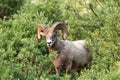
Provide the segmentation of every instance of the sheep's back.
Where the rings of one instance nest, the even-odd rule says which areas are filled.
[[[79,41],[75,41],[71,42],[78,48],[79,48],[80,52],[83,52],[84,55],[85,53],[87,57],[90,58],[92,57],[92,55],[90,51],[88,51],[90,50],[85,47],[86,43],[86,41],[84,40],[77,40]]]
[[[74,41],[72,42],[75,46],[79,48],[83,48],[85,45],[86,41],[84,40],[77,40],[79,41]]]
[[[84,46],[85,46],[85,40],[82,40],[70,42],[71,41],[65,40],[67,41],[64,41],[65,46],[63,50],[66,50],[62,52],[64,52],[64,54],[65,54],[70,58],[74,60],[74,63],[75,61],[77,65],[78,64],[84,65],[87,61],[87,55],[86,57],[87,53],[87,52]]]
[[[77,54],[76,55],[74,58],[75,62],[79,63],[77,64],[85,65],[87,63],[88,59],[86,58],[88,58],[88,54],[89,54],[86,48],[85,49],[86,41],[84,40],[77,40],[79,41],[75,41],[71,42],[75,45],[76,49],[76,50],[73,51]]]

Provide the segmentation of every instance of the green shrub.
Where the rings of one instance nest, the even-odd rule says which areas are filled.
[[[35,80],[33,79],[40,80],[38,79],[45,80],[54,80],[58,79],[63,80],[63,79],[68,80],[72,79],[81,80],[108,80],[106,79],[111,80],[109,79],[115,80],[120,79],[119,74],[120,74],[119,69],[120,55],[120,47],[119,49],[120,43],[119,44],[120,37],[119,39],[120,31],[120,27],[119,21],[120,23],[120,18],[119,1],[115,0],[107,0],[109,1],[103,0],[102,1],[96,0],[91,0],[88,2],[84,0],[78,1],[80,0],[64,0],[59,0],[61,1],[55,0],[38,0],[37,4],[31,4],[31,0],[26,0],[24,5],[22,6],[21,7],[20,11],[12,16],[9,20],[0,20],[0,75],[0,79],[15,80]],[[72,71],[70,75],[64,75],[65,73],[59,77],[55,76],[55,71],[52,62],[56,57],[57,56],[56,52],[49,54],[49,52],[45,42],[44,36],[42,40],[39,44],[36,39],[37,33],[37,28],[38,24],[47,24],[49,28],[53,23],[58,21],[61,21],[66,23],[69,33],[68,39],[71,40],[75,40],[84,39],[88,41],[88,43],[87,47],[92,51],[93,55],[93,62],[92,69],[90,70],[83,69],[81,72],[81,76],[80,76],[76,73]]]
[[[23,4],[23,0],[1,0],[0,3],[0,18],[5,18],[7,16],[13,15],[12,14],[17,12],[17,10],[19,10],[21,5]]]

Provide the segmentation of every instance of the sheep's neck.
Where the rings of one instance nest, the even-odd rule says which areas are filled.
[[[63,42],[60,40],[56,38],[56,40],[51,48],[52,50],[57,51],[58,51],[59,54],[60,51],[64,46]]]

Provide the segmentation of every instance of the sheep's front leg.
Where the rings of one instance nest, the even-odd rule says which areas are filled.
[[[61,74],[60,73],[60,68],[58,63],[57,60],[54,60],[53,62],[55,69],[57,75]]]

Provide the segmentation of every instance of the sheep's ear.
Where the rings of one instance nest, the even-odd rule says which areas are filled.
[[[48,28],[47,27],[46,25],[42,24],[41,23],[38,27],[38,29],[37,40],[40,41],[42,36],[45,36],[44,32],[46,32]]]
[[[56,22],[58,23],[53,24],[52,28],[54,33],[55,32],[58,30],[61,30],[63,35],[62,36],[62,37],[64,41],[67,37],[68,32],[65,24],[61,22]]]

